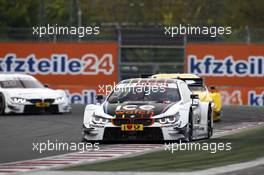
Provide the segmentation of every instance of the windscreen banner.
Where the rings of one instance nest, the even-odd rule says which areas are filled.
[[[186,71],[189,73],[197,74],[204,77],[205,81],[208,86],[216,86],[222,94],[224,104],[241,104],[250,105],[263,106],[264,96],[263,97],[264,91],[263,89],[264,85],[264,45],[260,44],[188,44],[186,50]]]
[[[117,74],[118,64],[117,58],[118,54],[118,46],[116,42],[80,43],[26,43],[0,43],[0,73],[19,73],[32,75],[45,84],[47,84],[51,87],[58,87],[67,90],[73,103],[93,103],[99,87],[105,86],[117,82],[118,76]]]

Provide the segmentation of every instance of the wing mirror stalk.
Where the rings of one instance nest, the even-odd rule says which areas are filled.
[[[98,94],[96,97],[97,102],[99,102],[101,104],[103,100],[104,96],[102,94]]]
[[[195,94],[191,94],[190,97],[192,101],[192,106],[193,106],[197,107],[199,104],[199,95]]]

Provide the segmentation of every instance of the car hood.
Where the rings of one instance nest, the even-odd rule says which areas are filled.
[[[134,102],[114,103],[110,103],[106,102],[103,106],[104,110],[105,113],[116,118],[149,118],[155,115],[158,115],[163,113],[173,105],[177,103],[175,102],[166,103],[146,102]]]
[[[20,97],[29,99],[36,98],[55,98],[59,96],[59,95],[58,91],[47,88],[16,88],[12,89],[5,89],[5,92],[11,97]]]

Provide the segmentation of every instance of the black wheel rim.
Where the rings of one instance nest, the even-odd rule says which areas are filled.
[[[2,97],[0,97],[0,114],[3,114],[4,110],[4,101]]]

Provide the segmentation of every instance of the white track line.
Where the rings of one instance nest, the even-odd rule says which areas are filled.
[[[119,144],[117,145],[111,145],[104,147],[98,151],[91,151],[71,153],[55,156],[38,159],[18,162],[0,164],[0,173],[11,173],[26,172],[46,169],[50,169],[56,167],[62,167],[70,165],[74,165],[86,162],[86,163],[90,162],[94,162],[96,161],[112,159],[126,155],[130,155],[132,154],[134,155],[139,152],[143,152],[157,148],[161,147],[164,145],[152,144],[142,145],[138,144],[130,145],[125,145]]]
[[[101,172],[91,171],[46,171],[34,172],[28,174],[30,175],[73,175],[71,174],[78,175],[214,175],[228,173],[238,171],[242,169],[252,168],[257,166],[264,165],[264,158],[260,158],[249,162],[242,163],[229,165],[215,168],[211,168],[209,169],[196,171],[186,172],[122,172],[124,171],[107,172],[99,171]]]
[[[0,173],[14,173],[35,171],[42,170],[58,169],[60,168],[78,165],[97,162],[102,161],[116,159],[122,157],[131,157],[149,152],[165,149],[163,144],[118,144],[116,145],[111,145],[104,147],[97,151],[91,151],[70,153],[49,157],[38,159],[15,162],[10,163],[0,164]],[[248,124],[241,127],[230,128],[226,131],[221,130],[217,131],[213,138],[221,137],[225,135],[234,133],[239,132],[244,129],[249,128],[255,127],[263,124],[263,122],[260,123]]]

